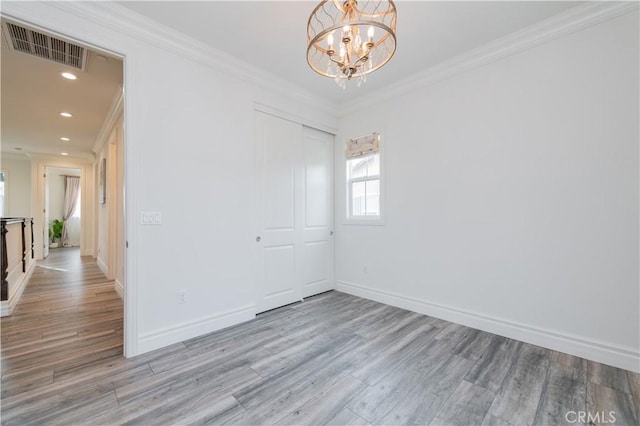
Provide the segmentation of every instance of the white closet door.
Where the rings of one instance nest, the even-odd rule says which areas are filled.
[[[304,221],[302,230],[304,262],[302,296],[306,297],[333,289],[334,285],[334,259],[333,224],[333,136],[324,132],[306,127],[303,130],[303,147],[305,168]]]
[[[301,166],[301,148],[302,126],[261,112],[255,112],[255,163],[257,183],[257,206],[259,234],[256,238],[258,249],[256,260],[256,278],[258,295],[257,312],[261,312],[301,300],[302,294],[300,285],[303,259],[300,250],[298,230],[302,219],[300,206],[303,190],[301,183],[304,170]]]
[[[256,262],[257,312],[262,312],[298,301],[307,296],[333,289],[333,204],[332,181],[333,136],[278,117],[255,111],[255,165],[257,185],[257,214],[258,232],[256,238]]]

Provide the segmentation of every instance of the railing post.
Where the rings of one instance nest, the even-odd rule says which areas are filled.
[[[32,218],[30,218],[31,232],[31,258],[33,259],[35,258],[34,245],[34,232],[33,234],[34,219]]]
[[[26,218],[24,218],[21,223],[22,237],[22,272],[26,274],[26,258],[27,254],[26,239],[26,234],[25,236],[26,228]]]

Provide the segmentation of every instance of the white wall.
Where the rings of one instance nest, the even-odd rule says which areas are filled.
[[[6,180],[6,208],[5,217],[31,217],[31,163],[29,159],[23,156],[18,156],[2,153],[0,169],[7,173]]]
[[[117,280],[117,291],[122,294],[124,281],[124,241],[123,191],[124,185],[123,181],[124,175],[124,120],[121,110],[121,103],[119,103],[117,116],[105,131],[106,136],[96,155],[96,160],[94,164],[95,182],[95,194],[99,195],[100,168],[103,159],[106,159],[106,200],[104,204],[99,203],[99,196],[95,199],[97,213],[96,230],[97,239],[95,243],[98,265],[107,278]]]
[[[156,75],[158,79],[142,79],[137,82],[139,93],[144,93],[146,108],[141,111],[138,121],[151,124],[140,131],[139,150],[144,153],[137,164],[139,184],[138,204],[141,210],[162,212],[162,226],[139,226],[137,240],[133,242],[138,256],[138,295],[145,295],[146,301],[139,304],[139,328],[143,346],[168,337],[177,324],[191,323],[196,327],[204,323],[215,327],[217,316],[238,314],[241,319],[251,318],[255,299],[252,269],[247,267],[253,249],[252,232],[247,224],[252,223],[254,199],[252,161],[252,100],[250,88],[241,82],[200,65],[149,46],[140,65],[141,75]],[[188,302],[178,305],[178,290],[186,289]],[[171,85],[162,83],[171,80]]]
[[[640,333],[638,226],[638,100],[638,16],[637,11],[496,62],[349,115],[341,120],[338,141],[376,131],[382,131],[386,197],[386,226],[338,225],[336,240],[336,274],[339,289],[601,361],[637,370]],[[344,216],[344,175],[337,190],[337,224]],[[336,170],[344,171],[344,160],[338,154]]]
[[[146,33],[144,24],[129,24],[120,18],[116,5],[105,3],[34,3],[10,2],[3,6],[3,13],[98,46],[103,46],[125,56],[125,160],[127,249],[126,257],[125,328],[125,354],[130,356],[252,318],[255,312],[255,295],[253,270],[250,261],[254,247],[253,208],[255,200],[253,169],[253,109],[255,101],[266,104],[327,127],[335,127],[336,120],[319,108],[327,105],[317,98],[302,103],[301,89],[284,86],[274,91],[269,88],[271,78],[253,78],[242,69],[232,70],[233,61],[212,59],[201,55],[199,46],[190,51],[193,41],[172,45],[176,39],[158,40],[167,30]],[[141,211],[158,211],[162,213],[162,226],[140,225]],[[187,303],[178,304],[180,289],[187,289]]]
[[[49,187],[49,220],[50,222],[56,219],[62,221],[63,215],[63,209],[65,189],[65,178],[61,176],[62,172],[60,172],[55,169],[49,169],[47,175],[47,183]]]

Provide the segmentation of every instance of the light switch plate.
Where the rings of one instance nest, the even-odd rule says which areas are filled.
[[[141,224],[144,225],[160,225],[162,222],[162,217],[161,212],[147,211],[142,211],[141,214]]]

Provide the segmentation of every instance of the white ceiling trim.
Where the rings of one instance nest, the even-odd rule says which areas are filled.
[[[32,153],[29,157],[33,162],[39,161],[46,164],[47,166],[67,168],[76,168],[80,166],[89,166],[93,165],[94,160],[92,155],[86,157],[80,156],[68,156],[62,157],[50,154],[36,154]]]
[[[364,96],[344,105],[339,111],[340,116],[347,115],[360,109],[427,86],[480,66],[515,54],[583,29],[634,11],[638,9],[639,3],[634,1],[616,2],[594,2],[571,8],[566,11],[485,45],[462,54],[428,69],[412,75],[373,94]]]
[[[0,159],[17,160],[29,161],[31,157],[29,153],[23,152],[1,152],[0,155]]]
[[[146,17],[115,3],[109,2],[50,2],[49,5],[79,17],[145,42],[211,68],[215,70],[249,83],[255,86],[275,92],[286,97],[317,109],[335,117],[336,106],[333,102],[323,99],[306,89],[249,64],[233,56],[205,44],[198,40]]]
[[[116,121],[123,112],[124,100],[124,92],[122,87],[119,87],[116,92],[108,112],[104,120],[98,135],[92,149],[93,153],[97,154],[102,148],[106,142],[111,131]]]

